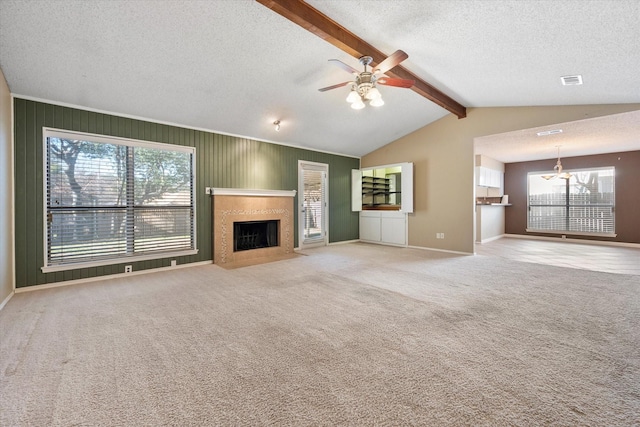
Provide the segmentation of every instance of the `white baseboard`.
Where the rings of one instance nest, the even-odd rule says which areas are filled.
[[[388,242],[375,241],[365,240],[360,239],[353,242],[355,242],[380,245],[384,246],[401,247],[408,247],[407,245],[401,244],[388,243]]]
[[[330,242],[325,245],[321,243],[318,244],[305,247],[304,249],[312,249],[316,247],[339,245],[351,243],[355,243],[360,242],[359,238],[354,240],[348,240],[344,241]],[[294,251],[299,251],[304,250],[299,247],[294,247]]]
[[[500,239],[506,235],[499,235],[490,238],[481,240],[480,242],[476,241],[475,243],[477,243],[482,244],[487,243]]]
[[[457,251],[440,249],[436,248],[425,247],[413,246],[407,246],[407,248],[408,248],[433,251],[440,252],[455,254],[462,255],[474,255],[474,253]]]
[[[327,244],[330,245],[339,245],[353,243],[357,243],[361,241],[358,239],[353,239],[355,240],[350,240],[334,242]]]
[[[4,309],[3,308],[8,302],[12,297],[14,295],[15,291],[12,291],[0,304],[0,310]]]
[[[108,275],[92,277],[88,278],[71,280],[46,284],[29,286],[17,288],[15,289],[15,293],[20,293],[40,290],[73,285],[89,283],[98,281],[129,277],[137,275],[153,273],[170,270],[213,264],[213,261],[203,261],[201,262],[189,263],[152,269],[148,269],[136,271],[129,273],[120,273]]]
[[[640,244],[635,243],[619,242],[604,241],[596,240],[578,239],[566,238],[555,237],[527,235],[513,234],[505,234],[504,237],[511,238],[515,238],[529,240],[538,240],[558,242],[585,244],[593,245],[612,246],[626,247],[635,248],[640,248]]]

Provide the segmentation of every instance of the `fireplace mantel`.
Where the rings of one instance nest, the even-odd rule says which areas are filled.
[[[214,196],[249,196],[272,197],[295,197],[296,193],[296,190],[276,190],[254,189],[223,188],[210,188],[210,194]]]

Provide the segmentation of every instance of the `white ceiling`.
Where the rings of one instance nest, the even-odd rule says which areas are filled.
[[[213,1],[54,1],[0,0],[0,65],[14,94],[246,137],[356,156],[361,156],[450,113],[410,90],[391,87],[381,88],[386,105],[355,111],[344,101],[349,87],[322,93],[316,89],[351,79],[349,74],[326,61],[334,57],[359,69],[357,60],[253,0]],[[410,54],[402,65],[467,107],[640,103],[640,24],[639,0],[410,0],[312,0],[307,2],[388,55],[399,48]],[[583,86],[561,86],[559,76],[581,74],[585,81]],[[272,124],[278,118],[283,127],[276,133]],[[612,141],[607,150],[618,151]]]
[[[482,154],[505,163],[519,162],[553,158],[557,157],[559,147],[561,157],[568,157],[640,150],[640,111],[634,111],[623,113],[569,122],[499,134],[474,138],[476,154]],[[562,132],[537,136],[539,132],[558,131]]]

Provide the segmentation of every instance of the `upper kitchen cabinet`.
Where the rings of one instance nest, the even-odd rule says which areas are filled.
[[[478,186],[484,187],[497,188],[501,188],[503,180],[503,175],[502,171],[488,168],[483,166],[476,166],[476,181]]]
[[[402,163],[355,170],[352,170],[352,211],[373,210],[389,210],[407,213],[413,212],[413,163]]]

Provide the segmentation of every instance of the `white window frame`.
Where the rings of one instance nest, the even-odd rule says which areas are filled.
[[[566,230],[542,229],[529,228],[530,214],[532,205],[530,203],[530,181],[532,175],[552,175],[556,172],[529,172],[527,175],[527,225],[526,232],[535,233],[540,233],[566,235],[601,237],[616,237],[618,233],[615,233],[615,192],[615,166],[603,166],[601,167],[575,169],[571,169],[570,173],[596,171],[608,169],[612,169],[613,171],[614,182],[613,191],[613,205],[611,205],[613,217],[613,233],[603,232],[590,232]],[[558,179],[564,182],[564,179],[558,177],[553,179]],[[570,203],[569,207],[575,207],[580,205],[571,205]],[[565,207],[568,205],[559,205],[556,207]]]
[[[43,273],[57,272],[92,267],[130,263],[147,260],[171,258],[198,254],[197,238],[196,185],[196,151],[195,147],[145,141],[127,138],[64,130],[53,128],[43,127],[43,237],[43,265],[41,269]],[[132,147],[148,148],[188,153],[192,154],[192,182],[191,195],[193,202],[193,215],[192,219],[193,237],[193,249],[185,250],[160,252],[138,255],[122,256],[114,258],[55,265],[48,265],[48,255],[47,188],[47,139],[56,138],[85,140],[92,142],[125,145]]]

